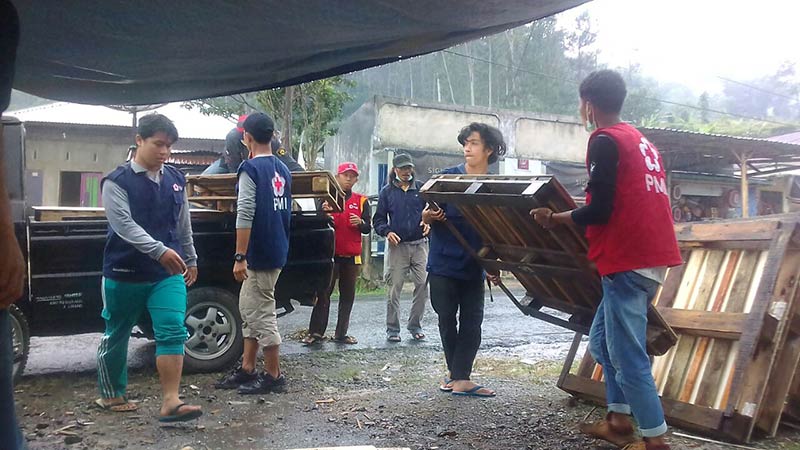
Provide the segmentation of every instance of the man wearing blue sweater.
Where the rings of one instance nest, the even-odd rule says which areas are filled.
[[[414,164],[410,155],[399,153],[394,158],[388,184],[381,190],[373,222],[377,234],[385,237],[390,247],[385,263],[389,268],[387,276],[388,292],[387,316],[386,320],[387,338],[390,342],[401,342],[399,315],[400,298],[406,275],[410,270],[414,286],[413,301],[408,321],[407,328],[415,340],[421,340],[425,338],[421,324],[427,298],[427,281],[426,266],[428,255],[427,235],[431,227],[420,222],[425,203],[418,193],[422,183],[414,179]]]

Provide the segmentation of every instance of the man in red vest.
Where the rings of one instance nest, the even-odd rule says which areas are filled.
[[[580,426],[584,433],[613,443],[627,450],[666,450],[670,448],[664,438],[667,428],[646,349],[647,308],[664,279],[667,267],[682,264],[674,230],[663,162],[658,151],[637,129],[621,121],[620,113],[626,94],[623,78],[615,71],[601,70],[588,75],[580,85],[580,113],[587,130],[593,130],[589,140],[586,163],[589,176],[585,206],[571,211],[556,213],[547,208],[534,209],[531,213],[539,224],[546,228],[569,223],[585,226],[590,258],[596,265],[602,279],[603,297],[591,327],[589,349],[593,357],[604,368],[608,411],[606,420]],[[636,418],[643,440],[635,437],[630,415]]]
[[[354,337],[347,335],[351,313],[355,297],[355,289],[361,263],[362,243],[362,234],[369,234],[371,230],[371,212],[366,196],[351,191],[358,180],[359,173],[357,165],[351,161],[338,165],[337,180],[345,193],[344,211],[337,213],[330,213],[334,220],[335,238],[335,263],[332,281],[326,292],[320,292],[310,318],[309,335],[302,341],[308,346],[322,341],[327,327],[330,307],[330,298],[337,279],[339,287],[339,304],[337,325],[333,341],[345,344],[355,344],[359,341]],[[328,205],[322,205],[326,211],[332,211]]]

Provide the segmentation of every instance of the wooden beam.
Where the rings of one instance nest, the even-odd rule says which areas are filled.
[[[748,315],[743,313],[721,312],[715,312],[702,310],[674,309],[667,307],[655,307],[669,325],[683,334],[698,336],[736,340],[740,338]]]

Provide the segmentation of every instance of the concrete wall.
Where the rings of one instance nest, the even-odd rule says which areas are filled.
[[[483,122],[499,128],[503,134],[508,147],[506,158],[513,159],[513,165],[500,164],[500,173],[540,173],[541,166],[532,160],[528,170],[516,170],[516,159],[568,161],[584,163],[588,136],[577,118],[571,117],[484,108],[437,104],[422,104],[378,96],[367,102],[352,115],[342,123],[337,134],[325,142],[325,167],[333,171],[338,163],[348,160],[357,162],[362,172],[356,191],[372,195],[378,192],[377,164],[390,163],[395,149],[459,155],[463,152],[456,139],[460,129],[471,122]]]
[[[61,172],[91,172],[108,173],[126,160],[128,146],[134,142],[131,129],[126,127],[43,123],[27,122],[25,128],[26,170],[30,181],[40,178],[42,185],[42,205],[59,205]],[[211,140],[186,138],[178,141],[172,149],[207,150],[221,152],[224,148],[224,140]]]

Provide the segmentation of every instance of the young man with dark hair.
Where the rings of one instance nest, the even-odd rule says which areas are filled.
[[[603,297],[591,327],[589,349],[593,357],[604,368],[608,413],[605,421],[580,426],[584,433],[613,443],[627,450],[669,450],[664,437],[667,430],[662,407],[654,381],[646,348],[647,310],[665,276],[667,267],[682,264],[674,230],[663,164],[658,151],[637,129],[621,121],[620,114],[626,94],[625,82],[617,72],[602,70],[588,75],[580,86],[580,115],[588,130],[594,130],[589,139],[586,165],[589,173],[586,206],[571,211],[556,213],[547,208],[534,209],[531,213],[539,224],[546,228],[571,223],[585,226],[589,247],[589,258],[594,261],[602,278]],[[630,414],[635,418],[644,440],[636,440]]]
[[[132,160],[111,172],[102,180],[102,198],[109,224],[108,236],[104,254],[103,275],[104,308],[102,314],[107,326],[98,349],[98,381],[101,398],[95,402],[102,408],[116,412],[134,411],[138,407],[125,398],[127,383],[127,350],[131,329],[146,309],[151,316],[156,340],[156,361],[163,392],[162,406],[158,419],[162,422],[184,421],[199,417],[202,413],[199,407],[184,404],[178,397],[187,331],[184,324],[188,288],[197,280],[197,256],[194,248],[184,176],[178,169],[165,164],[170,155],[171,147],[178,138],[177,128],[166,116],[152,113],[140,119],[136,141],[137,149]]]
[[[9,308],[23,296],[25,265],[18,241],[15,234],[9,197],[6,188],[3,141],[3,126],[0,122],[0,262],[0,338],[0,449],[21,450],[26,448],[26,443],[18,424],[15,408],[13,378],[14,356]],[[13,81],[17,45],[19,38],[19,23],[17,13],[13,5],[5,0],[0,0],[0,119],[9,104]]]
[[[477,384],[470,379],[472,368],[481,340],[481,328],[484,315],[485,276],[495,283],[499,282],[499,274],[486,274],[478,262],[451,231],[445,220],[463,236],[476,253],[483,245],[480,236],[468,223],[457,208],[451,205],[428,205],[422,212],[422,221],[431,226],[430,250],[427,267],[429,275],[431,304],[438,315],[438,325],[449,373],[441,383],[440,390],[463,396],[494,397],[496,392]],[[505,153],[506,147],[502,134],[498,129],[482,123],[471,123],[460,131],[457,140],[463,147],[465,163],[445,170],[441,174],[459,174],[480,175],[489,173],[489,166]]]
[[[240,293],[239,308],[243,323],[244,346],[242,364],[214,386],[221,389],[238,388],[239,394],[260,394],[283,391],[286,382],[279,365],[279,350],[281,339],[277,325],[275,286],[279,275],[287,260],[288,255],[291,212],[291,175],[287,167],[273,155],[271,142],[275,125],[269,115],[257,113],[248,116],[243,125],[243,140],[252,158],[244,161],[239,169],[236,233],[236,251],[234,258],[233,274],[236,280],[243,283]],[[259,346],[263,347],[264,371],[256,371],[256,362]]]
[[[355,296],[356,284],[360,270],[362,249],[362,235],[371,233],[371,213],[367,197],[352,191],[353,186],[357,183],[359,174],[357,165],[351,161],[338,165],[337,180],[345,194],[344,211],[334,213],[327,203],[323,204],[323,209],[329,213],[333,219],[336,238],[335,239],[334,273],[330,284],[324,292],[318,292],[318,298],[311,315],[309,326],[309,335],[302,340],[304,344],[311,345],[323,342],[328,323],[331,296],[338,280],[339,290],[339,306],[334,341],[341,344],[357,344],[359,340],[347,334]]]
[[[390,247],[385,263],[389,266],[387,278],[388,296],[386,323],[387,331],[387,339],[391,342],[401,342],[399,317],[400,299],[406,275],[410,270],[414,285],[413,301],[408,320],[407,328],[415,340],[425,339],[421,323],[427,299],[427,276],[425,268],[428,255],[428,245],[426,237],[430,229],[430,225],[421,223],[421,214],[426,204],[419,194],[422,183],[414,179],[414,162],[409,154],[399,153],[393,159],[393,165],[388,184],[381,190],[373,222],[377,234],[385,237]]]

